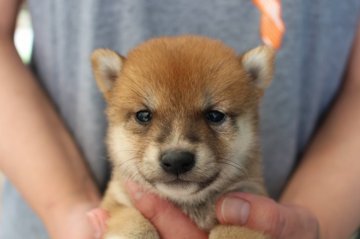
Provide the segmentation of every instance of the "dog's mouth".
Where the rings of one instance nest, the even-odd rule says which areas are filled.
[[[200,190],[198,191],[200,191],[206,188],[212,184],[217,179],[219,175],[219,173],[216,173],[215,175],[211,177],[207,180],[199,183]]]
[[[176,188],[182,190],[180,189],[185,189],[195,183],[190,181],[180,179],[176,179],[165,183],[160,183],[166,185],[168,187]],[[157,182],[156,184],[158,184]]]
[[[213,182],[215,182],[219,175],[219,173],[216,173],[216,174],[209,178],[203,181],[196,181],[183,179],[180,177],[178,177],[169,181],[155,181],[151,183],[156,189],[165,194],[171,197],[176,196],[187,196],[194,195],[209,187]]]
[[[177,178],[177,179],[167,182],[166,184],[170,186],[180,186],[189,184],[193,183],[193,182],[185,180],[184,180]]]

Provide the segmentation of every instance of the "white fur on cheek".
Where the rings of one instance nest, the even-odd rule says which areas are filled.
[[[137,150],[135,142],[133,142],[130,134],[124,129],[122,125],[112,126],[109,131],[108,138],[109,152],[112,160],[114,164],[114,170],[122,170],[122,173],[129,177],[135,177],[138,175],[137,170],[135,163],[135,159]]]
[[[217,189],[221,191],[224,187],[224,183],[226,184],[235,178],[244,173],[242,170],[245,170],[244,163],[251,148],[255,142],[255,136],[253,127],[253,123],[250,117],[244,117],[240,118],[237,122],[238,131],[235,138],[232,139],[230,145],[229,153],[226,157],[227,164],[222,164],[222,168],[221,173],[218,178],[210,187]]]
[[[149,143],[151,144],[147,145],[143,155],[142,161],[139,163],[138,168],[139,171],[145,179],[151,181],[155,179],[159,179],[159,176],[162,175],[163,171],[161,167],[160,166],[160,161],[159,159],[160,155],[160,151],[159,147],[155,144],[153,143]]]
[[[237,165],[241,167],[248,154],[249,151],[255,142],[255,136],[254,132],[253,123],[249,116],[245,116],[237,120],[238,132],[231,146],[231,153],[232,155],[228,158],[232,161]],[[232,173],[229,173],[233,170],[235,170],[233,173],[237,174],[239,169],[232,167],[232,170],[229,170],[228,173],[230,176]]]
[[[237,121],[237,125],[239,129],[238,137],[237,135],[235,142],[234,140],[233,151],[237,156],[242,155],[246,155],[249,150],[255,141],[255,138],[254,131],[251,119],[248,117],[242,117]]]
[[[157,165],[158,165],[159,159],[158,161],[160,152],[159,151],[159,147],[155,146],[150,144],[146,149],[144,153],[144,161],[146,164]]]
[[[207,167],[210,165],[211,165],[216,162],[215,156],[214,155],[209,148],[209,146],[205,144],[200,143],[198,146],[197,151],[197,158],[196,167],[202,171],[201,174],[206,174],[212,172],[210,171],[214,171]]]

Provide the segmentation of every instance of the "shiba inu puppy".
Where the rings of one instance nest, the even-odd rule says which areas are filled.
[[[261,163],[258,140],[258,105],[264,91],[270,83],[273,72],[274,50],[266,46],[260,46],[239,56],[230,48],[219,41],[199,36],[179,36],[153,39],[142,44],[130,52],[126,58],[109,49],[96,49],[92,56],[93,69],[98,86],[107,102],[107,114],[109,125],[107,135],[107,143],[111,162],[113,166],[111,180],[101,206],[111,214],[104,239],[151,239],[159,238],[155,228],[133,207],[123,187],[124,180],[131,179],[150,191],[166,198],[183,210],[199,227],[210,232],[210,239],[223,239],[239,238],[246,239],[267,238],[261,233],[252,231],[246,228],[218,225],[215,215],[215,202],[222,194],[233,191],[242,191],[265,195],[262,176]]]

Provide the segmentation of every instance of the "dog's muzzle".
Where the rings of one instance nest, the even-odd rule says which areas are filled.
[[[187,151],[173,150],[169,150],[171,151],[167,151],[162,154],[160,160],[160,164],[163,170],[169,174],[178,175],[185,173],[191,170],[195,165],[195,155],[192,153]]]

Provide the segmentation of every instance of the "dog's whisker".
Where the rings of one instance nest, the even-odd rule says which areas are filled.
[[[237,163],[230,160],[222,160],[224,161],[220,161],[217,163],[224,164],[225,164],[233,167],[237,169],[242,173],[240,174],[244,174],[246,173],[246,169],[241,165]]]

